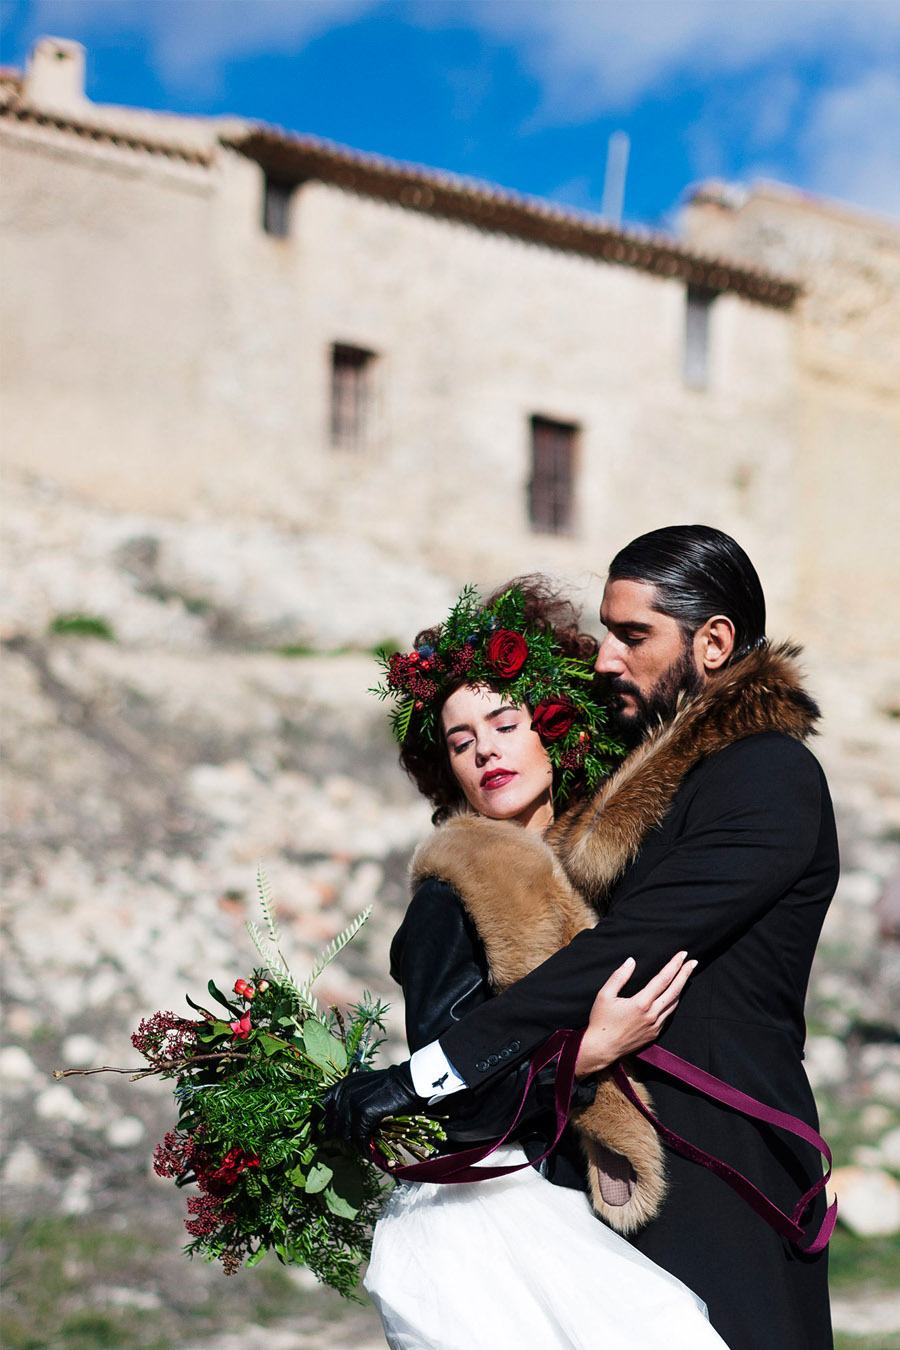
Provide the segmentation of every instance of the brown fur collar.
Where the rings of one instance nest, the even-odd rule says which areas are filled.
[[[800,649],[787,643],[773,647],[766,645],[735,663],[712,681],[700,696],[682,705],[673,720],[652,733],[601,786],[593,799],[577,804],[553,825],[547,838],[578,890],[602,913],[610,890],[637,854],[647,834],[662,821],[687,773],[699,762],[736,741],[761,732],[778,731],[802,741],[814,733],[819,714],[817,705],[802,687],[796,661]]]
[[[596,921],[596,914],[571,885],[555,855],[541,837],[511,823],[493,821],[472,815],[460,815],[443,824],[418,848],[411,865],[412,887],[431,876],[447,882],[461,899],[484,944],[492,982],[500,992],[525,975]],[[573,1117],[585,1155],[593,1208],[618,1232],[634,1232],[657,1214],[666,1190],[663,1150],[657,1134],[606,1073],[598,1078],[596,1100]],[[647,1091],[635,1081],[636,1089],[650,1105]]]
[[[411,882],[413,889],[427,877],[436,877],[448,883],[459,896],[476,927],[485,949],[493,985],[499,990],[506,989],[571,940],[580,931],[595,924],[597,916],[572,887],[557,859],[540,836],[513,823],[496,821],[473,815],[456,815],[437,829],[417,850],[411,863]]]

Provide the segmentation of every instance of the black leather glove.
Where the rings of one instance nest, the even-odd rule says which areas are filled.
[[[378,1070],[356,1070],[328,1090],[323,1100],[324,1114],[322,1130],[325,1135],[365,1151],[369,1140],[385,1117],[427,1113],[427,1099],[419,1096],[414,1089],[408,1060],[401,1064]]]

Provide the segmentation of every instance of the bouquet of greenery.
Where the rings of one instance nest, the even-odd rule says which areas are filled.
[[[320,1010],[311,985],[367,921],[369,909],[359,916],[326,948],[303,983],[295,980],[283,955],[267,882],[261,870],[257,879],[266,930],[247,924],[263,962],[248,979],[238,978],[227,995],[210,979],[207,988],[215,1010],[186,998],[195,1019],[162,1010],[143,1020],[131,1039],[149,1066],[136,1072],[111,1068],[57,1071],[57,1078],[76,1073],[125,1072],[134,1080],[153,1075],[174,1080],[178,1121],[154,1152],[154,1170],[180,1187],[196,1187],[187,1202],[188,1253],[220,1260],[226,1273],[258,1263],[270,1249],[283,1263],[306,1265],[320,1281],[351,1297],[370,1247],[371,1230],[384,1198],[385,1174],[355,1151],[319,1136],[320,1103],[327,1089],[351,1070],[371,1067],[383,1034],[385,1005],[367,995],[344,1016],[336,1009]],[[420,1116],[388,1119],[376,1137],[381,1154],[391,1161],[426,1157],[445,1136],[435,1121]]]

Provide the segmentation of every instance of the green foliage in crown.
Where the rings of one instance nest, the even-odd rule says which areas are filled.
[[[465,587],[444,623],[437,629],[433,644],[422,644],[406,653],[379,654],[385,678],[371,692],[392,703],[389,720],[397,742],[442,748],[440,709],[448,691],[462,682],[499,689],[512,705],[528,707],[532,713],[532,729],[540,735],[554,769],[556,798],[559,805],[578,788],[591,792],[623,756],[623,748],[607,730],[608,709],[597,697],[592,662],[565,655],[552,633],[526,622],[526,595],[518,588],[511,588],[489,605],[483,604],[474,586]]]

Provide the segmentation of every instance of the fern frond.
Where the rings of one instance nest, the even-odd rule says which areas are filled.
[[[402,744],[408,733],[416,701],[411,697],[391,714],[394,735],[398,742]]]
[[[317,1001],[306,986],[299,987],[291,980],[281,979],[280,983],[289,993],[295,1005],[302,1017],[311,1016],[321,1019],[321,1011]]]
[[[272,980],[284,989],[290,996],[301,1016],[320,1017],[320,1010],[317,1001],[308,991],[302,991],[298,987],[281,951],[273,948],[253,921],[247,921],[246,928],[258,952],[265,962]]]
[[[262,865],[258,863],[257,872],[257,887],[261,906],[267,929],[270,942],[276,949],[280,947],[281,940],[274,914],[274,906],[267,878]]]
[[[245,926],[258,952],[273,975],[289,975],[280,952],[274,948],[262,933],[254,921],[248,920]]]
[[[367,921],[371,914],[373,906],[369,905],[326,947],[316,960],[308,977],[298,989],[302,997],[309,998],[312,985],[325,969],[340,953],[343,949],[355,936]]]

